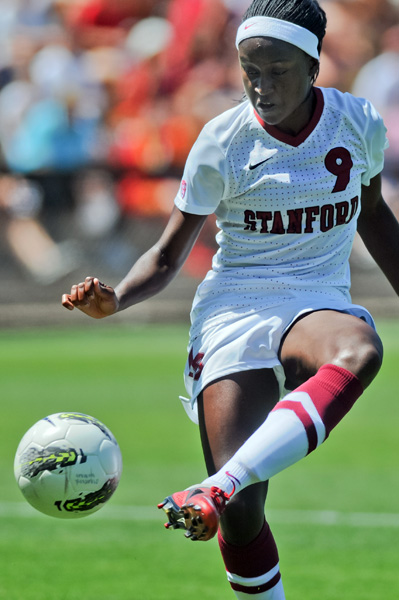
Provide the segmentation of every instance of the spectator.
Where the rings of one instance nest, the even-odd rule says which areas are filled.
[[[50,284],[72,271],[76,265],[73,247],[69,241],[58,245],[47,231],[38,218],[43,198],[40,186],[20,176],[2,175],[0,179],[0,213],[2,217],[2,233],[14,258],[33,279],[42,284]]]
[[[43,207],[65,199],[69,206],[78,208],[77,217],[85,203],[79,196],[87,188],[80,183],[81,172],[110,172],[115,183],[112,197],[117,199],[121,218],[163,217],[169,208],[169,188],[177,186],[188,152],[204,124],[217,114],[235,105],[241,96],[241,83],[232,41],[241,13],[250,4],[249,0],[121,0],[111,3],[106,0],[17,0],[0,3],[0,144],[3,169],[42,185]],[[399,142],[397,132],[397,71],[398,7],[388,0],[323,0],[330,28],[325,39],[319,85],[333,86],[370,97],[381,111],[388,125],[391,147],[387,155],[386,182],[396,192],[396,169]],[[76,235],[84,235],[82,228],[77,228]],[[48,185],[50,178],[56,187]]]

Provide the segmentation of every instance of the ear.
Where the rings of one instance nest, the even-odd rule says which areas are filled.
[[[320,65],[319,61],[312,57],[309,57],[309,76],[311,80],[312,85],[314,85],[319,73]]]

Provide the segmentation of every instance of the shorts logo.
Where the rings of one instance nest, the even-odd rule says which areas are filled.
[[[182,180],[180,190],[180,195],[183,200],[185,196],[186,195],[187,187],[187,182],[184,180]]]
[[[191,347],[188,359],[189,373],[189,377],[192,377],[196,381],[198,381],[201,375],[203,369],[203,365],[202,360],[204,357],[204,353],[198,353],[194,358],[193,349]]]

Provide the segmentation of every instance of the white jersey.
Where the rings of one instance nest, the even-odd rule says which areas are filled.
[[[202,215],[215,213],[217,217],[219,249],[213,260],[212,269],[199,287],[194,301],[192,315],[193,325],[192,338],[201,330],[224,321],[231,311],[245,314],[288,301],[292,295],[304,294],[332,306],[335,302],[350,301],[349,290],[350,286],[349,259],[360,209],[361,185],[366,185],[383,169],[383,154],[387,144],[385,128],[381,118],[369,102],[333,89],[316,88],[317,102],[315,113],[309,125],[297,136],[290,136],[261,121],[248,101],[220,115],[205,126],[188,157],[179,193],[175,200],[176,207],[185,212]]]

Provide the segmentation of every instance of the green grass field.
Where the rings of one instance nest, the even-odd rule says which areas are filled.
[[[0,331],[0,390],[2,409],[0,432],[0,600],[156,600],[173,600],[184,598],[211,600],[234,598],[226,582],[216,541],[192,544],[179,532],[163,529],[163,515],[155,506],[165,495],[201,480],[205,475],[196,426],[187,419],[177,396],[184,393],[182,375],[187,337],[185,326],[111,327],[100,322],[93,327],[63,331]],[[378,323],[387,353],[381,374],[325,445],[310,457],[273,479],[268,502],[269,520],[278,543],[287,600],[396,600],[399,596],[399,513],[398,432],[399,322]],[[13,478],[13,458],[21,435],[35,422],[47,414],[62,411],[78,411],[90,414],[105,422],[118,438],[124,458],[124,471],[120,485],[110,503],[93,516],[74,521],[60,521],[39,514],[26,504]]]

